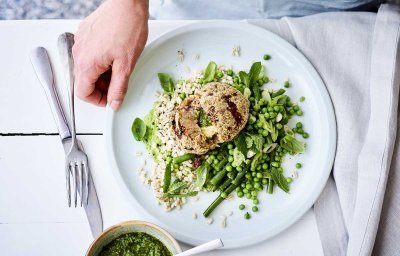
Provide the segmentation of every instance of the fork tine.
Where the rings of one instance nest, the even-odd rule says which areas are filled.
[[[77,197],[78,191],[77,193],[78,187],[77,185],[78,181],[77,176],[76,163],[74,162],[71,163],[71,168],[73,175],[74,194],[74,198],[75,208],[77,207]]]
[[[85,176],[85,185],[86,195],[86,199],[85,197],[86,204],[88,204],[89,194],[89,169],[87,165],[87,162],[84,162],[83,164]]]
[[[80,191],[80,201],[81,201],[80,203],[82,207],[83,204],[83,198],[84,194],[83,187],[83,182],[82,167],[82,163],[77,163],[78,174],[78,178],[80,187],[79,193]]]
[[[68,165],[67,164],[65,169],[66,181],[66,187],[67,193],[68,207],[71,207],[71,195],[70,178],[70,166]]]

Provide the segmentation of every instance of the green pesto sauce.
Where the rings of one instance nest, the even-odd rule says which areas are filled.
[[[103,248],[99,255],[100,256],[172,256],[171,252],[167,248],[161,241],[154,237],[145,233],[141,232],[134,232],[132,233],[125,234],[118,237]]]

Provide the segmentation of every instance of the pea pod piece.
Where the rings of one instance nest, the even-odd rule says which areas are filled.
[[[172,164],[170,161],[169,163],[167,163],[164,175],[164,177],[163,192],[165,193],[167,192],[171,183]]]
[[[186,161],[193,159],[196,156],[193,154],[188,153],[180,156],[174,157],[173,162],[175,164],[179,164]]]

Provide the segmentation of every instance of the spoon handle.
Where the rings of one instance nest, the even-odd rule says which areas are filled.
[[[217,249],[221,248],[224,246],[221,240],[222,239],[217,239],[213,240],[204,244],[200,245],[181,253],[174,255],[177,256],[188,256],[195,255],[201,253],[206,252]]]

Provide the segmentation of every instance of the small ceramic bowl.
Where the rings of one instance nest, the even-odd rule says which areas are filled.
[[[102,248],[118,237],[125,234],[135,232],[143,232],[148,234],[160,240],[169,250],[173,255],[174,255],[179,253],[183,251],[177,242],[168,232],[156,225],[151,223],[135,220],[124,222],[115,225],[105,230],[100,236],[96,238],[90,246],[85,256],[97,256],[101,252]]]

